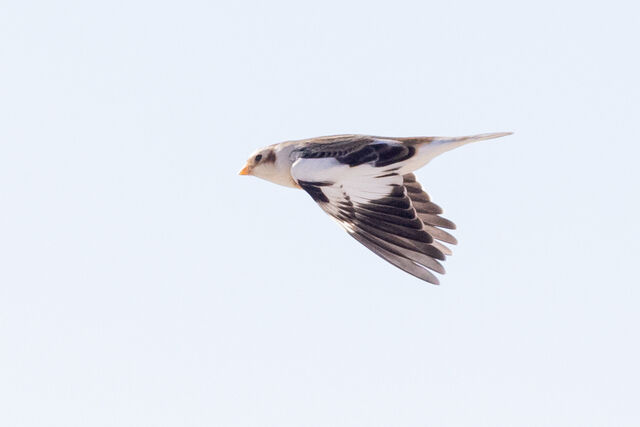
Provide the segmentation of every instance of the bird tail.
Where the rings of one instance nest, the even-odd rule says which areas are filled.
[[[418,145],[425,144],[453,144],[457,146],[479,141],[493,139],[513,134],[513,132],[498,132],[496,133],[488,133],[457,137],[419,137],[399,138],[399,139],[409,143]]]
[[[412,171],[417,169],[425,165],[434,158],[443,153],[467,144],[474,142],[498,138],[512,134],[512,132],[501,132],[497,133],[487,133],[468,136],[456,137],[437,137],[409,138],[403,139],[405,143],[416,146],[418,153],[415,160],[407,170]]]

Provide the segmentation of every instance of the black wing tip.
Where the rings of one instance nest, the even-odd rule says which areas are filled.
[[[427,278],[417,277],[420,279],[425,282],[435,286],[440,286],[441,284],[439,278],[434,275],[432,275],[432,277]]]
[[[347,230],[350,235],[374,253],[399,269],[409,274],[426,282],[436,285],[440,284],[439,280],[435,275],[436,271],[427,266],[415,261],[408,257],[397,252],[391,247],[385,244],[377,243],[375,237],[368,236],[366,232],[352,231]]]
[[[421,280],[424,282],[428,283],[435,286],[440,286],[440,282],[439,278],[435,276],[432,272],[428,270],[424,267],[419,265],[416,266],[418,267],[425,270],[428,274],[429,275],[421,276],[415,274],[410,271],[404,270],[404,271]]]

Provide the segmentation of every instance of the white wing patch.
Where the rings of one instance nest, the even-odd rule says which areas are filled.
[[[350,235],[375,253],[402,270],[431,283],[438,284],[438,280],[430,270],[444,274],[444,267],[436,260],[444,260],[451,250],[433,238],[450,243],[455,243],[455,238],[437,227],[453,228],[453,224],[437,215],[442,211],[432,203],[411,174],[403,176],[396,173],[401,165],[393,164],[382,167],[375,167],[367,163],[352,167],[333,158],[307,159],[300,158],[292,165],[291,174],[301,188],[308,192],[321,208],[339,222]],[[411,197],[417,198],[415,207]]]

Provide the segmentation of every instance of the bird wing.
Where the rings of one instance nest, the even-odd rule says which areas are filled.
[[[445,254],[452,254],[442,242],[456,244],[456,239],[442,228],[455,229],[455,224],[440,216],[442,209],[433,203],[412,174],[400,175],[398,171],[404,162],[413,156],[413,147],[394,140],[383,140],[370,137],[349,136],[358,139],[325,146],[317,145],[300,148],[297,159],[290,170],[298,185],[303,189],[354,238],[373,252],[404,271],[430,283],[439,284],[438,278],[431,271],[444,274],[445,270],[438,260],[445,260]]]

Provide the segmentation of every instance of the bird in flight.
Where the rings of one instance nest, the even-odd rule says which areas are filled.
[[[446,244],[456,245],[457,241],[446,229],[455,229],[455,224],[441,216],[442,209],[433,202],[417,181],[414,172],[442,153],[469,143],[511,135],[507,132],[458,137],[385,137],[361,135],[334,135],[279,143],[254,151],[239,174],[256,176],[274,183],[306,191],[321,208],[332,217],[354,238],[366,247],[393,265],[410,274],[432,284],[440,284],[433,272],[444,274],[445,270],[440,262],[453,253]]]

